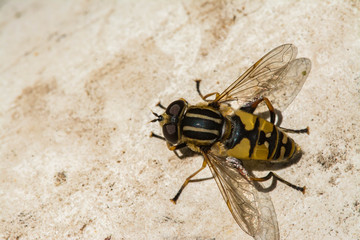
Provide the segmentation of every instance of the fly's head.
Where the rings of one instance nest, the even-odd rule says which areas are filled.
[[[181,122],[188,106],[187,100],[181,99],[173,102],[166,108],[165,112],[161,115],[157,114],[153,112],[153,113],[157,118],[154,119],[150,122],[159,122],[161,127],[162,127],[163,135],[164,136],[166,141],[171,145],[176,145],[180,144],[181,136]]]

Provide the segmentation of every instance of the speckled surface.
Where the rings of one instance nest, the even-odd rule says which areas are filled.
[[[296,165],[277,171],[279,175],[296,184],[307,186],[307,193],[303,195],[281,184],[270,192],[276,211],[282,239],[360,239],[360,112],[360,1],[315,1],[309,2],[279,1],[275,3],[260,1],[110,1],[0,1],[0,209],[0,239],[250,239],[236,224],[227,208],[213,180],[189,185],[175,206],[170,201],[186,177],[200,167],[202,158],[196,157],[179,160],[161,141],[148,138],[151,131],[160,133],[159,125],[147,123],[153,118],[150,110],[159,111],[154,105],[160,100],[165,105],[183,96],[192,104],[201,101],[195,90],[194,79],[202,79],[202,92],[220,91],[266,52],[283,43],[294,43],[298,48],[300,57],[311,58],[312,70],[302,90],[294,101],[283,113],[283,126],[295,128],[310,126],[311,134],[293,136],[305,153]],[[207,168],[201,174],[204,178],[211,175]]]

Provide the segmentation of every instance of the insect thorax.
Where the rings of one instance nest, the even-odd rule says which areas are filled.
[[[197,146],[210,146],[215,142],[219,140],[222,134],[224,122],[224,118],[220,112],[216,109],[212,107],[208,106],[193,106],[188,108],[182,121],[181,125],[183,141],[187,143],[193,144]]]

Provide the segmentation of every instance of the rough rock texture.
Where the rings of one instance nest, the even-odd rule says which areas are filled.
[[[180,160],[159,140],[149,138],[150,131],[161,133],[158,124],[148,124],[153,117],[150,110],[161,112],[155,105],[160,100],[165,105],[182,96],[193,104],[201,100],[195,90],[194,79],[202,79],[202,89],[204,93],[222,90],[242,72],[269,50],[283,43],[293,43],[299,48],[299,57],[309,57],[312,62],[312,70],[302,90],[292,104],[283,113],[283,126],[293,128],[311,127],[311,134],[293,136],[305,152],[298,164],[276,171],[280,176],[296,184],[308,186],[305,196],[279,183],[270,193],[277,213],[281,239],[360,239],[360,60],[360,6],[358,1],[234,1],[30,1],[0,1],[0,239],[250,239],[236,224],[222,199],[215,182],[211,180],[189,185],[175,206],[170,201],[186,177],[201,166],[201,158],[197,156]],[[199,177],[211,176],[207,168]],[[264,176],[268,171],[257,173]]]

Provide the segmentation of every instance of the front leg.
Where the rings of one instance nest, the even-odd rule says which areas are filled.
[[[192,178],[205,168],[207,164],[206,159],[204,159],[201,168],[196,171],[187,178],[186,179],[181,187],[177,193],[174,198],[171,199],[171,200],[175,205],[180,195],[189,182],[196,182],[193,180],[191,180]]]
[[[167,144],[168,149],[174,152],[174,153],[177,157],[181,159],[183,157],[179,155],[176,151],[177,150],[188,146],[184,143],[174,146],[169,144],[170,143],[166,142]],[[150,137],[154,137],[164,141],[165,141],[167,140],[163,137],[152,132],[151,131]]]
[[[206,95],[204,97],[202,94],[200,90],[200,84],[201,80],[197,79],[199,80],[195,80],[196,84],[196,88],[198,93],[203,100],[207,102],[212,102],[212,100],[208,100],[207,98],[211,96],[215,95],[215,100],[220,94],[218,92],[214,92]]]

